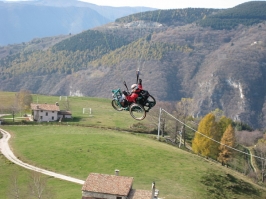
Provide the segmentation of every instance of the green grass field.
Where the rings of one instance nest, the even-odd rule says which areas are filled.
[[[9,198],[9,195],[12,190],[12,184],[13,184],[11,179],[14,174],[14,172],[17,177],[19,182],[19,188],[21,189],[21,193],[27,191],[27,187],[31,173],[30,171],[16,165],[10,162],[1,154],[0,157],[0,177],[1,175],[0,182],[0,197],[1,199],[5,199]],[[41,176],[48,181],[47,182],[49,188],[54,194],[55,198],[76,199],[80,198],[79,196],[81,192],[81,188],[80,185],[61,180],[46,176]]]
[[[111,105],[111,99],[103,99],[84,97],[68,97],[70,103],[73,119],[60,125],[51,122],[47,125],[0,126],[11,133],[13,137],[10,142],[13,150],[17,157],[24,161],[39,167],[84,180],[90,172],[113,174],[115,169],[120,169],[120,175],[134,177],[134,188],[147,190],[151,189],[151,183],[155,181],[158,189],[160,190],[160,197],[166,199],[195,198],[199,199],[212,198],[238,198],[242,199],[251,198],[266,198],[266,191],[255,184],[240,174],[215,163],[211,163],[200,157],[167,144],[153,139],[152,135],[147,134],[130,133],[123,131],[117,131],[114,129],[119,129],[132,130],[133,124],[149,124],[148,118],[140,122],[133,120],[128,112],[119,112],[114,110]],[[21,184],[27,181],[30,172],[7,161],[1,154],[0,159],[0,196],[7,196],[10,185],[10,177],[14,172],[18,172]],[[48,177],[47,176],[48,184],[53,189],[57,199],[70,199],[81,198],[81,185],[79,185]],[[58,102],[62,104],[58,96],[33,95],[33,101],[40,103],[53,103]],[[6,100],[10,101],[14,101],[14,93],[0,92],[0,98],[2,106],[8,106]],[[82,108],[92,108],[92,116],[82,113]]]
[[[119,169],[121,175],[134,177],[134,183],[133,188],[150,190],[152,181],[155,181],[161,196],[168,199],[183,198],[216,198],[221,195],[225,198],[259,198],[266,196],[266,192],[260,192],[255,185],[252,185],[247,182],[239,180],[233,177],[229,179],[227,174],[230,170],[205,160],[197,156],[177,148],[155,140],[143,135],[118,132],[111,130],[105,130],[97,128],[66,126],[5,126],[4,129],[8,130],[15,137],[10,141],[16,155],[22,160],[43,168],[72,176],[80,179],[85,180],[90,172],[113,174],[115,169]],[[55,192],[59,192],[63,185],[59,186],[61,182],[53,181],[53,185]],[[72,189],[74,193],[78,194],[76,198],[81,197],[80,186],[77,193]],[[242,184],[236,190],[233,189],[237,184]],[[67,198],[61,195],[55,198]],[[212,186],[215,182],[219,187]],[[248,188],[247,192],[243,191]]]
[[[108,99],[88,97],[68,97],[72,114],[73,116],[73,120],[69,120],[68,122],[73,124],[93,126],[109,127],[114,128],[128,129],[134,124],[138,123],[138,121],[134,120],[127,111],[123,111],[119,112],[113,109],[111,105],[111,97]],[[53,96],[37,95],[33,94],[33,103],[43,103],[54,104],[57,102],[59,103],[60,109],[64,109],[63,105],[65,98],[61,96],[61,102],[59,96]],[[0,92],[0,112],[2,107],[6,107],[10,106],[11,102],[15,102],[15,93],[8,92]],[[83,114],[83,108],[91,108],[93,114]],[[9,121],[12,121],[12,115],[4,117]],[[20,113],[16,113],[16,117],[20,117]],[[14,118],[16,121],[20,121],[21,119]],[[8,113],[11,114],[11,110],[10,112],[5,111],[4,113]],[[145,119],[142,123],[146,123]],[[30,111],[27,112],[30,113]]]
[[[15,97],[15,93],[13,92],[1,92],[0,90],[0,100],[1,104],[0,108],[8,107],[10,106],[14,103]]]

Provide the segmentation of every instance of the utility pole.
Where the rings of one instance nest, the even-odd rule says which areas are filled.
[[[14,116],[15,114],[13,109],[12,113],[13,119],[13,123],[14,121]]]
[[[159,140],[160,133],[161,123],[161,109],[160,107],[159,116],[158,129],[158,134],[157,139]]]
[[[182,125],[181,130],[179,131],[180,141],[179,148],[181,147],[182,141],[182,137],[183,139],[184,144],[183,142],[184,148],[185,146],[185,142],[184,133],[185,125]]]
[[[185,133],[185,128],[186,122],[185,124],[185,120],[184,118],[184,123],[181,130],[183,136],[184,148],[186,148],[186,140],[185,135],[186,131]]]

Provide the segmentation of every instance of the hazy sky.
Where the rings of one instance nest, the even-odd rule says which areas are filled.
[[[245,2],[251,1],[249,0],[184,0],[132,0],[79,0],[99,5],[104,5],[117,7],[122,6],[140,6],[156,8],[163,9],[167,9],[186,8],[190,7],[195,8],[230,8]],[[24,1],[22,0],[0,0],[1,1]]]
[[[164,9],[186,8],[190,7],[197,8],[230,8],[245,2],[247,2],[250,0],[81,0],[84,1],[89,2],[97,5],[101,5],[116,6],[114,7],[121,6],[141,6],[157,8]]]

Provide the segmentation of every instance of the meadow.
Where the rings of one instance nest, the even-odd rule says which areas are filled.
[[[129,113],[125,111],[119,112],[113,109],[111,105],[111,93],[110,95],[110,99],[99,98],[89,97],[68,97],[67,99],[73,116],[73,120],[68,120],[69,123],[79,125],[96,126],[107,127],[105,128],[129,129],[133,124],[137,124],[139,122],[132,119]],[[33,99],[33,103],[43,103],[54,104],[58,102],[61,110],[64,110],[64,105],[66,102],[65,96],[57,96],[52,96],[40,95],[32,94]],[[15,93],[11,92],[0,92],[0,115],[2,107],[10,107],[15,101]],[[8,109],[4,109],[3,113],[11,115],[5,117],[6,120],[12,121],[12,111]],[[20,121],[19,117],[26,113],[31,114],[30,110],[23,112],[17,112],[15,115],[15,121]],[[88,111],[83,115],[83,108],[91,109],[91,115]],[[146,121],[143,122],[146,123]]]
[[[135,134],[136,133],[119,132],[112,130],[88,127],[66,126],[4,126],[4,129],[12,133],[13,138],[10,143],[16,156],[22,160],[31,164],[53,171],[80,179],[85,180],[89,173],[93,172],[97,173],[114,174],[114,169],[120,169],[120,175],[134,177],[134,188],[150,190],[152,181],[155,181],[162,197],[171,199],[180,198],[215,198],[222,194],[224,198],[231,198],[233,194],[237,198],[248,198],[246,194],[252,198],[259,198],[266,196],[266,192],[259,191],[258,187],[250,182],[237,179],[231,175],[231,171],[214,163],[211,163],[200,157],[162,142],[154,140],[151,135]],[[52,178],[52,183],[56,193],[60,193],[61,181]],[[80,187],[76,190],[71,189],[76,194],[76,198],[81,198]],[[64,194],[60,194],[55,198],[69,198]],[[213,186],[213,183],[218,183],[219,187]],[[239,191],[234,190],[235,185]],[[70,186],[68,182],[65,186]],[[229,174],[231,178],[227,179]],[[76,188],[78,185],[72,185]],[[232,187],[228,190],[228,186]]]
[[[156,181],[156,186],[160,191],[160,197],[167,199],[190,198],[204,199],[207,198],[266,198],[266,192],[263,187],[258,186],[244,176],[230,169],[209,161],[201,157],[155,139],[157,135],[139,133],[130,131],[132,125],[139,123],[131,118],[128,112],[117,112],[111,107],[110,99],[102,99],[82,97],[71,97],[69,99],[74,119],[59,125],[59,123],[51,123],[48,125],[2,125],[1,127],[12,134],[12,138],[10,144],[15,154],[19,159],[36,166],[80,179],[84,181],[91,172],[109,174],[114,174],[115,169],[120,169],[120,175],[134,177],[134,181],[133,188],[140,189],[150,190],[152,181]],[[19,167],[9,162],[1,154],[0,159],[0,196],[6,196],[10,187],[10,177],[16,171],[19,175],[21,185],[27,180],[30,172]],[[46,177],[48,186],[52,188],[57,199],[66,199],[81,198],[81,185],[79,185],[49,177]],[[45,103],[54,103],[60,100],[58,96],[39,96],[34,95],[34,102]],[[85,115],[81,112],[83,107],[92,107],[92,115]],[[146,119],[140,123],[148,124],[149,121]]]
[[[3,199],[13,198],[15,197],[10,197],[10,193],[14,191],[12,178],[15,174],[18,180],[18,185],[21,193],[23,193],[27,192],[28,184],[30,180],[30,176],[32,175],[31,171],[25,169],[14,164],[10,162],[1,154],[0,155],[0,198]],[[46,176],[43,175],[42,178],[46,180],[47,185],[48,189],[52,191],[54,194],[55,198],[75,199],[82,198],[80,197],[76,197],[81,195],[81,186],[78,184],[76,184],[61,180]]]

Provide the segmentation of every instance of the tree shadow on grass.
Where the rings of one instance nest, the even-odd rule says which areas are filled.
[[[82,117],[74,117],[72,118],[71,118],[67,119],[69,118],[65,118],[64,117],[63,122],[80,122],[82,119]]]
[[[240,179],[235,178],[235,177],[230,174],[216,174],[218,173],[212,170],[207,173],[201,178],[201,182],[206,186],[209,193],[210,198],[220,199],[221,198],[239,198],[239,196],[243,196],[245,195],[250,197],[248,198],[260,198],[262,193],[251,184]]]

